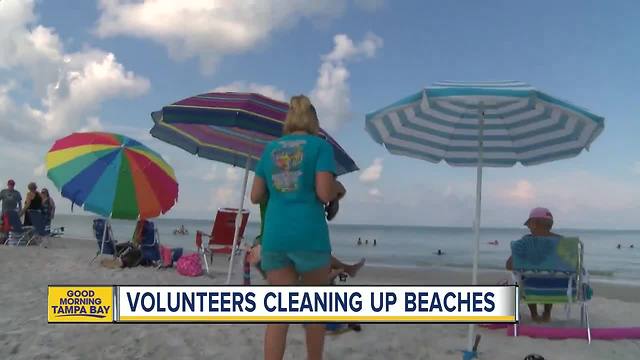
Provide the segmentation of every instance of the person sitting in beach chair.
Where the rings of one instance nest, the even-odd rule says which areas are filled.
[[[561,237],[560,235],[550,232],[553,225],[553,217],[550,211],[546,208],[539,207],[531,210],[528,219],[524,224],[529,230],[531,235],[535,237],[539,236],[544,237]],[[550,321],[552,308],[552,304],[544,304],[544,310],[541,318],[539,315],[537,309],[537,304],[529,304],[528,306],[530,310],[532,319],[537,322],[546,322]],[[506,263],[505,268],[508,270],[513,270],[512,257],[509,257]]]
[[[206,272],[209,273],[209,262],[213,262],[213,254],[232,254],[235,231],[236,221],[238,210],[229,208],[222,208],[217,212],[212,229],[209,235],[201,231],[196,231],[196,246],[199,252],[202,253],[205,264]],[[239,227],[237,247],[239,247],[243,239],[244,233],[249,217],[249,211],[245,209],[241,211],[241,222]],[[207,237],[209,242],[203,243],[203,237]],[[209,255],[209,261],[207,261],[207,255]]]
[[[587,308],[587,303],[593,294],[589,284],[588,273],[583,265],[583,246],[578,238],[563,237],[550,232],[551,213],[546,209],[538,208],[533,210],[527,223],[531,230],[531,234],[511,243],[512,254],[508,261],[507,266],[512,272],[514,282],[520,286],[521,301],[529,306],[533,320],[537,322],[550,322],[552,304],[566,304],[568,318],[571,303],[581,303],[581,323],[586,327],[587,336],[590,342],[590,329]],[[545,230],[536,230],[537,225],[532,224],[531,219],[539,219],[548,220],[542,222]],[[545,304],[545,310],[541,318],[537,313],[537,304]]]
[[[132,239],[132,243],[141,251],[142,257],[140,264],[144,266],[157,265],[161,259],[158,233],[154,223],[147,220],[142,219],[137,222]]]

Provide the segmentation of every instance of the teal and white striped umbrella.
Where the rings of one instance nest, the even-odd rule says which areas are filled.
[[[576,156],[591,144],[604,128],[604,119],[584,109],[537,90],[525,83],[512,81],[494,82],[459,82],[447,81],[437,83],[376,112],[366,115],[366,129],[375,141],[385,146],[392,154],[403,155],[433,162],[445,161],[452,166],[478,166],[480,155],[479,139],[483,139],[482,165],[492,167],[509,167],[519,162],[524,165],[532,165]]]
[[[444,161],[453,166],[477,167],[475,220],[473,224],[475,233],[472,278],[472,284],[477,284],[481,205],[482,167],[509,167],[519,163],[527,166],[576,156],[590,145],[604,129],[604,118],[589,111],[537,90],[526,83],[511,81],[487,82],[464,82],[446,81],[437,83],[399,101],[366,116],[366,130],[376,142],[383,144],[390,153],[421,159],[436,163]],[[468,350],[472,351],[474,335],[474,325],[469,325]]]

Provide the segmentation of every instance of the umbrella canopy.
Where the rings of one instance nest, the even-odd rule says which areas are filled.
[[[107,217],[122,219],[152,218],[166,212],[175,204],[178,194],[178,187],[173,170],[158,154],[137,141],[122,135],[102,132],[87,132],[72,134],[56,141],[46,156],[47,175],[61,192],[62,196],[88,211]]]
[[[486,82],[463,82],[445,81],[424,89],[382,109],[367,115],[365,128],[375,141],[385,146],[390,153],[421,159],[436,163],[444,161],[453,166],[471,166],[477,168],[476,197],[474,228],[472,284],[477,284],[481,208],[482,170],[484,166],[497,167],[509,167],[517,163],[532,165],[577,156],[583,149],[587,149],[604,128],[604,119],[584,109],[537,90],[525,83],[514,81]],[[469,325],[468,350],[473,348],[473,325]]]
[[[288,104],[254,93],[208,93],[187,98],[165,107],[160,111],[151,114],[155,125],[151,130],[152,136],[202,157],[232,165],[245,167],[248,159],[254,160],[248,162],[248,170],[253,170],[267,143],[281,136],[285,117],[288,110]],[[322,129],[319,133],[331,144],[334,150],[338,176],[358,170],[357,165],[339,144]]]
[[[509,167],[519,162],[524,165],[533,165],[559,159],[574,157],[591,144],[604,128],[604,119],[586,110],[535,89],[525,83],[512,81],[475,83],[453,82],[449,81],[437,83],[389,106],[366,116],[366,129],[373,139],[384,146],[392,153],[434,162],[444,161],[453,166],[478,166],[480,157],[478,142],[482,138],[482,166]]]

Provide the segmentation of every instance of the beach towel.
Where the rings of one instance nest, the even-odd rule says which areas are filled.
[[[577,238],[549,237],[543,237],[527,235],[520,239],[511,243],[513,269],[520,271],[561,271],[570,273],[574,273],[578,270],[579,248],[579,241]]]
[[[201,276],[203,272],[202,265],[199,254],[195,253],[182,256],[177,262],[176,268],[179,274],[185,276],[194,277]]]

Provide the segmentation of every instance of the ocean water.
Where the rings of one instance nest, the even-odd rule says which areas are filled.
[[[356,261],[362,257],[367,257],[367,264],[394,267],[447,267],[459,269],[470,269],[472,261],[472,244],[473,234],[471,228],[421,227],[365,225],[339,225],[331,224],[330,229],[334,254],[341,259],[347,261]],[[560,228],[553,231],[566,236],[578,236],[585,245],[585,265],[595,280],[640,285],[640,231],[596,230],[577,230]],[[481,235],[479,269],[504,269],[504,264],[510,253],[509,246],[510,241],[518,239],[525,234],[525,227],[518,229],[506,229],[482,228]],[[161,243],[174,247],[182,247],[186,250],[195,250],[195,232],[199,229],[209,234],[213,221],[201,220],[173,219],[155,219]],[[65,235],[94,241],[92,231],[92,217],[60,214],[55,219],[55,226],[65,226]],[[135,225],[134,221],[112,220],[112,226],[115,237],[120,241],[126,241],[131,238]],[[249,223],[245,232],[246,239],[252,239],[259,234],[259,223]],[[173,230],[183,224],[189,231],[189,235],[173,235]],[[434,254],[439,248],[444,252],[444,257]],[[357,238],[362,238],[363,245],[357,246]],[[498,240],[498,245],[491,245],[487,242]],[[372,246],[373,239],[377,239],[377,246]],[[369,245],[363,244],[368,239]],[[618,243],[623,248],[617,249]]]

